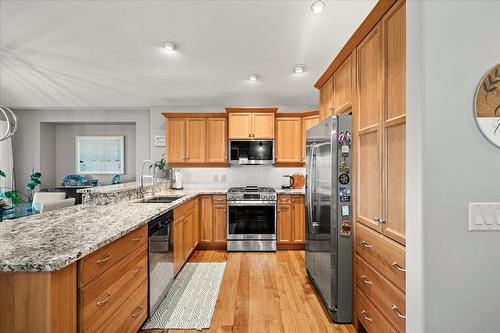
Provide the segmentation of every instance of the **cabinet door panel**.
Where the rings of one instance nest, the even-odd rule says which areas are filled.
[[[292,243],[292,218],[291,205],[278,205],[278,222],[277,220],[278,226],[278,243],[282,244],[285,243]]]
[[[252,123],[252,113],[229,113],[228,118],[228,125],[229,131],[228,135],[229,139],[247,139],[251,137]]]
[[[174,242],[173,246],[174,264],[174,269],[176,275],[179,272],[184,262],[184,250],[183,246],[184,240],[184,234],[183,230],[184,222],[183,218],[178,220],[174,221],[173,228],[173,238]]]
[[[383,20],[385,61],[386,76],[385,87],[387,93],[384,117],[384,184],[385,221],[383,234],[405,245],[405,168],[406,110],[405,105],[406,101],[405,88],[405,58],[406,39],[405,30],[405,5],[403,4],[400,8],[388,14]]]
[[[200,241],[204,243],[212,243],[213,239],[213,227],[212,229],[213,224],[212,201],[212,195],[204,195],[200,197],[201,207],[200,211],[201,225]]]
[[[380,223],[376,222],[376,218],[382,217],[382,180],[381,130],[382,106],[381,102],[382,94],[381,72],[382,60],[380,26],[376,26],[357,48],[358,104],[357,131],[358,135],[357,146],[357,200],[357,220],[362,223],[380,232],[382,231]]]
[[[292,196],[292,214],[293,228],[292,239],[293,243],[305,243],[305,217],[304,196]]]
[[[307,130],[312,127],[319,123],[319,115],[315,116],[308,116],[303,118],[302,123],[302,139],[301,143],[302,149],[302,161],[305,162],[305,158],[306,152],[305,152],[306,132]]]
[[[371,132],[371,133],[360,135],[358,142],[359,146],[358,151],[358,166],[359,170],[358,175],[357,208],[357,217],[358,221],[372,228],[381,232],[381,225],[374,220],[375,217],[381,217],[381,180],[380,157],[380,148],[378,132]]]
[[[382,105],[382,62],[381,31],[380,26],[376,26],[357,48],[358,80],[358,95],[359,129],[364,129],[380,125]]]
[[[276,122],[277,131],[276,146],[276,162],[302,162],[302,148],[301,125],[301,117],[287,117],[285,118],[278,118]]]
[[[333,107],[333,75],[320,89],[319,98],[320,96],[320,102],[319,117],[320,121],[324,119],[333,113],[332,109]]]
[[[207,142],[206,137],[206,118],[186,118],[186,162],[194,163],[205,162],[206,160],[206,146]]]
[[[185,140],[186,136],[185,129],[185,119],[181,118],[169,118],[166,123],[167,127],[166,135],[167,137],[167,158],[168,162],[173,163],[184,163],[186,155],[185,147],[186,149]]]
[[[226,205],[214,205],[213,208],[213,243],[226,243],[227,237],[227,210]]]
[[[227,122],[226,118],[207,118],[208,137],[207,162],[212,163],[227,163],[227,149],[228,145],[227,138]]]
[[[194,221],[193,216],[194,218],[193,212],[189,212],[184,218],[183,233],[183,243],[184,261],[186,261],[189,257],[193,250],[194,241],[193,232],[193,223]]]
[[[252,137],[258,139],[275,139],[275,117],[274,113],[252,113]]]
[[[334,74],[333,79],[333,98],[334,100],[333,105],[335,109],[335,113],[337,114],[349,112],[351,110],[352,102],[352,58],[350,55],[344,62],[337,70]]]

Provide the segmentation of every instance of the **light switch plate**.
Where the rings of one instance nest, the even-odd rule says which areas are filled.
[[[500,202],[469,202],[469,231],[493,231],[500,230]]]

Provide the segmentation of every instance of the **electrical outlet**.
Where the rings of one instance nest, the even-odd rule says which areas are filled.
[[[218,182],[218,177],[219,176],[215,175],[213,177],[213,182],[216,183]]]
[[[481,203],[477,202],[470,202],[469,205],[469,231],[474,231],[478,230],[481,231],[500,230],[500,203],[496,202],[485,202]]]
[[[226,175],[221,175],[221,183],[226,183],[227,180]]]

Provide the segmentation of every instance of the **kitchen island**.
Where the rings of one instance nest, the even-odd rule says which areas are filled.
[[[141,203],[137,200],[125,200],[119,203],[101,206],[76,206],[16,220],[0,223],[0,332],[84,332],[105,328],[113,314],[122,315],[119,310],[128,311],[123,320],[141,311],[140,318],[143,322],[148,311],[141,305],[126,309],[125,304],[135,301],[142,305],[147,299],[147,223],[170,210],[180,210],[193,200],[206,196],[225,198],[226,189],[195,189],[182,191],[166,190],[156,195],[181,196],[178,200],[168,203]],[[97,283],[101,279],[115,281],[124,285],[133,285],[136,289],[127,290],[125,295],[108,295],[106,289],[90,297],[93,291],[106,285],[106,281]],[[114,248],[120,249],[110,262],[114,265],[103,269],[88,261],[105,262]],[[106,318],[96,315],[101,305],[108,306],[113,298],[120,299],[121,305],[111,306],[106,312]],[[193,232],[195,239],[199,239],[204,231],[200,228]],[[103,324],[98,327],[84,324],[85,320]],[[292,194],[301,194],[304,190],[298,190]],[[98,300],[92,302],[87,299]]]

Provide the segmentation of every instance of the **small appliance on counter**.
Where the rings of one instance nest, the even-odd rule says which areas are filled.
[[[295,181],[294,177],[289,175],[285,175],[283,176],[282,185],[282,189],[289,189],[293,188]]]
[[[173,170],[172,168],[171,184],[171,188],[174,189],[179,190],[183,189],[183,179],[181,170],[179,169]]]
[[[305,178],[303,174],[297,173],[292,175],[293,179],[292,186],[293,189],[300,189],[304,188],[305,182]]]

